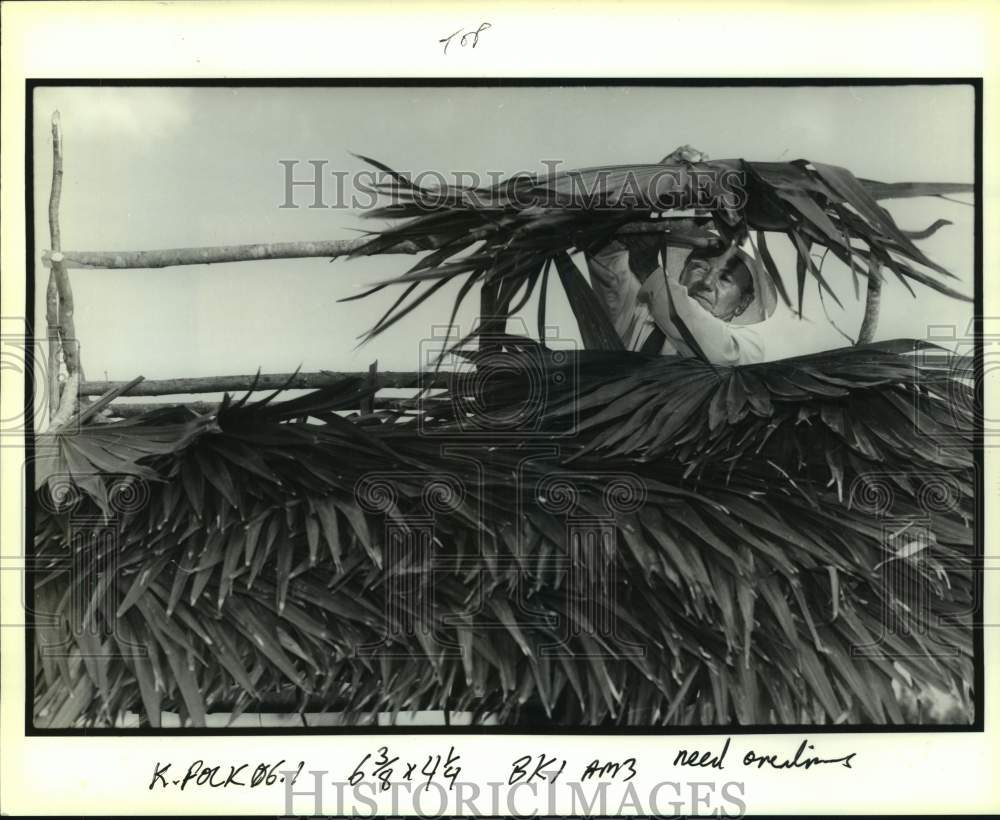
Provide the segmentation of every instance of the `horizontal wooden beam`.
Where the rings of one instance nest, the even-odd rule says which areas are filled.
[[[865,179],[858,180],[873,198],[877,200],[931,196],[941,196],[953,194],[975,194],[975,185],[968,183],[901,182],[897,183],[887,183]]]
[[[177,248],[142,251],[65,251],[61,253],[42,251],[42,261],[46,266],[59,261],[67,268],[139,269],[192,265],[298,258],[324,257],[331,258],[348,255],[359,251],[371,237],[364,236],[353,239],[295,242],[246,244],[242,245]],[[401,253],[416,253],[423,249],[410,242],[402,242],[395,251]]]
[[[226,392],[232,393],[245,392],[251,389],[263,391],[282,388],[293,389],[314,389],[331,385],[346,378],[354,377],[371,378],[367,372],[342,372],[321,371],[293,374],[287,373],[252,375],[241,375],[162,379],[147,379],[132,386],[121,395],[132,396],[158,396]],[[381,371],[376,376],[379,388],[447,387],[451,380],[451,373],[447,371],[421,373],[409,371]],[[79,392],[81,396],[103,395],[109,391],[122,389],[130,383],[120,381],[87,381],[80,384]]]
[[[130,403],[114,402],[106,408],[112,417],[119,418],[130,418],[146,414],[155,410],[167,408],[186,407],[198,413],[204,414],[213,412],[219,407],[219,402],[192,401],[194,402],[154,402]]]
[[[363,236],[352,239],[180,248],[140,251],[42,251],[42,260],[46,267],[58,262],[64,268],[115,269],[151,269],[177,266],[316,257],[335,258],[353,254],[364,255],[364,246],[373,237]],[[619,228],[618,235],[654,233],[672,234],[676,241],[694,247],[704,247],[710,242],[700,233],[689,231],[683,220],[666,218],[648,222],[634,222]],[[438,247],[441,244],[429,239],[422,242],[402,241],[381,253],[415,254]]]
[[[110,416],[116,418],[133,418],[147,413],[166,408],[186,407],[200,414],[214,413],[218,409],[220,402],[192,401],[185,402],[173,401],[162,402],[115,402],[109,405]],[[397,399],[376,397],[373,402],[373,411],[386,410],[401,410],[406,408],[411,399]]]

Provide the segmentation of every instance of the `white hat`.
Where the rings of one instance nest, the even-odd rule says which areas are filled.
[[[752,246],[746,243],[736,251],[749,271],[753,285],[753,299],[744,311],[730,321],[733,325],[748,325],[763,322],[773,314],[777,303],[777,293],[773,280],[760,261],[752,252]],[[687,248],[668,246],[666,252],[666,266],[669,273],[679,275],[693,250]]]

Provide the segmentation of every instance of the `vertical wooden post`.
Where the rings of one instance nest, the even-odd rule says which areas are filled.
[[[60,385],[59,377],[60,373],[60,345],[58,325],[58,292],[55,282],[55,275],[50,267],[46,295],[47,353],[47,389],[48,413],[50,421],[55,417],[58,408]]]
[[[58,311],[59,300],[55,269],[56,265],[50,266],[46,295],[46,311],[48,358],[48,388],[49,420],[53,419],[57,413],[60,397],[60,341]],[[53,138],[53,170],[49,203],[49,221],[51,250],[58,252],[62,249],[58,219],[58,206],[61,193],[62,170],[61,142],[58,128],[59,116],[58,111],[53,114],[52,128]]]
[[[63,172],[63,159],[60,115],[56,110],[52,117],[53,170],[48,211],[51,248],[51,261],[50,278],[47,290],[47,334],[49,342],[49,356],[50,422],[55,423],[56,418],[65,419],[72,413],[77,401],[76,390],[81,379],[79,350],[75,334],[73,296],[67,271],[63,263],[59,217]],[[60,348],[67,373],[67,380],[61,392],[58,385],[58,352]]]
[[[880,262],[872,257],[869,262],[867,295],[864,316],[856,344],[861,345],[870,343],[874,337],[878,322],[883,279]]]
[[[378,360],[376,360],[369,365],[367,382],[369,387],[376,391],[378,387]],[[364,416],[371,415],[374,411],[374,393],[364,397],[360,403],[359,410],[360,414]]]

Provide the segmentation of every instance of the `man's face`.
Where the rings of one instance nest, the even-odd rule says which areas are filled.
[[[686,287],[688,294],[706,310],[718,318],[728,321],[736,316],[748,295],[752,292],[753,285],[751,276],[745,265],[739,261],[726,265],[729,253],[713,257],[689,257],[680,275],[680,283]]]

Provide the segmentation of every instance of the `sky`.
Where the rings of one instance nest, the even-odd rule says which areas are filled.
[[[311,196],[301,189],[294,198],[301,207],[285,208],[284,160],[300,160],[296,177],[307,176],[309,160],[325,160],[328,171],[360,171],[362,153],[404,171],[543,172],[545,160],[561,160],[567,168],[656,161],[679,145],[690,144],[712,157],[781,162],[801,158],[847,167],[858,176],[885,181],[973,182],[973,91],[967,86],[731,88],[612,87],[347,88],[54,87],[34,89],[36,320],[43,329],[46,270],[39,259],[48,242],[47,205],[51,173],[50,115],[59,109],[64,139],[64,180],[60,216],[63,250],[140,250],[192,246],[350,238],[374,225],[359,209],[309,208]],[[82,362],[89,379],[161,378],[320,369],[364,371],[376,359],[383,371],[421,368],[421,341],[447,320],[451,291],[445,290],[386,334],[358,348],[358,340],[399,292],[385,292],[361,301],[339,303],[369,283],[401,273],[414,263],[411,256],[386,256],[354,260],[304,259],[125,271],[71,270]],[[883,202],[903,229],[922,229],[939,217],[954,222],[919,244],[926,254],[960,277],[956,289],[973,294],[973,207],[933,197]],[[927,338],[928,326],[953,325],[962,337],[972,317],[972,306],[915,285],[916,300],[894,279],[886,283],[877,338]],[[806,296],[803,321],[781,307],[761,329],[770,359],[845,345],[812,290]],[[828,258],[824,271],[846,307],[843,311],[826,299],[831,318],[849,335],[856,336],[863,310],[844,267]],[[575,322],[558,288],[550,288],[548,320],[565,340],[579,339]],[[785,238],[769,243],[779,266],[794,280],[794,255]],[[458,317],[464,331],[472,325],[477,299]]]

